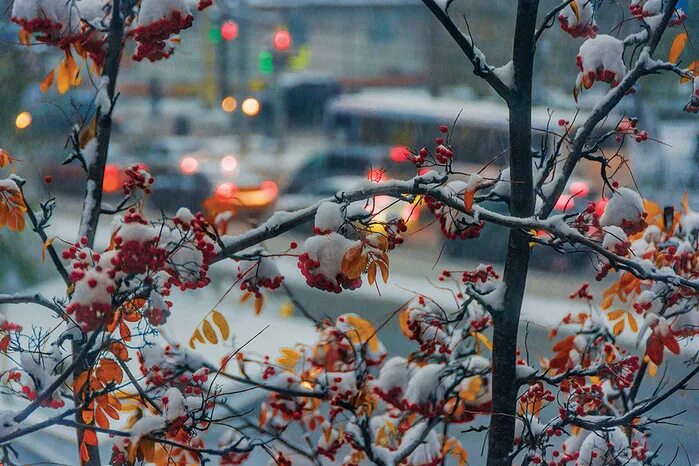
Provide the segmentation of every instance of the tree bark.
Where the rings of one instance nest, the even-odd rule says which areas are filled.
[[[518,385],[516,381],[516,353],[518,326],[528,270],[530,253],[529,238],[523,231],[512,229],[509,234],[508,249],[503,279],[504,293],[503,302],[494,316],[493,356],[492,360],[493,400],[492,414],[489,433],[488,466],[512,465],[510,452],[513,445]],[[510,148],[509,157],[511,190],[510,209],[512,215],[518,217],[528,217],[534,214],[534,198],[531,147],[531,100],[536,23],[539,0],[519,0],[518,5],[513,50],[514,84],[509,101],[509,138]]]
[[[87,167],[87,179],[85,196],[79,232],[79,236],[87,237],[87,247],[93,247],[96,232],[101,210],[102,197],[103,193],[102,188],[109,147],[112,125],[111,108],[107,110],[97,108],[96,121],[97,152],[95,158]],[[122,15],[122,0],[113,0],[112,11],[106,48],[106,57],[102,75],[108,78],[107,91],[110,100],[113,106],[117,78],[121,59],[124,31],[124,23]],[[82,466],[101,466],[99,446],[86,445],[87,454],[90,458],[86,461],[81,460]],[[74,378],[89,368],[94,362],[88,357],[83,363],[74,368]],[[77,427],[76,432],[79,450],[83,440],[85,429]],[[82,351],[83,344],[73,342],[72,351],[74,357]],[[74,393],[74,402],[77,407],[82,402],[80,393]],[[76,422],[83,423],[81,412],[79,409],[76,413]]]

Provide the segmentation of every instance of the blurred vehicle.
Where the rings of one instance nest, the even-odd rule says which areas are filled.
[[[400,146],[391,147],[385,146],[353,146],[349,145],[329,148],[312,155],[301,164],[289,177],[285,187],[284,193],[297,193],[309,185],[320,182],[324,178],[343,176],[355,176],[376,181],[387,178],[409,178],[415,176],[416,170],[413,164],[407,160],[407,148]]]
[[[507,164],[507,152],[509,145],[509,115],[507,107],[499,102],[470,100],[448,97],[434,97],[425,91],[400,89],[373,90],[341,95],[329,101],[326,118],[326,127],[338,143],[395,146],[402,146],[412,148],[431,147],[440,125],[450,125],[450,136],[457,155],[454,162],[463,171],[468,173],[481,171],[487,165],[481,174],[485,177],[495,177]],[[574,134],[576,130],[575,122],[585,121],[586,115],[572,110],[535,107],[532,112],[532,140],[535,151],[544,146],[551,148],[560,139],[552,133],[561,131],[557,125],[559,118],[573,123],[569,133]],[[583,160],[576,171],[576,176],[587,182],[593,191],[600,192],[602,188],[599,173],[599,164]],[[631,160],[628,144],[619,150],[620,157],[615,158],[608,169],[610,173],[615,171],[622,159]],[[620,119],[611,115],[595,134],[601,134],[613,128]],[[613,138],[609,138],[600,146],[603,151],[614,154],[618,148]],[[622,185],[627,180],[621,179],[629,170],[622,170],[617,174]]]

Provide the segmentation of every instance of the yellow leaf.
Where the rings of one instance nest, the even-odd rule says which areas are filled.
[[[49,237],[44,243],[42,247],[41,257],[43,262],[45,259],[45,255],[46,251],[51,245],[55,239],[55,237]]]
[[[687,68],[687,70],[689,74],[695,77],[699,76],[699,60],[696,60],[691,63]],[[685,76],[681,76],[680,81],[680,83],[684,84],[690,81],[690,78]]]
[[[285,302],[280,308],[279,312],[281,317],[285,318],[292,317],[294,308],[292,303],[288,302]]]
[[[52,84],[54,79],[54,70],[52,69],[41,82],[39,86],[41,91],[45,93],[46,92],[48,91]]]
[[[618,310],[610,311],[607,315],[608,319],[611,321],[616,320],[623,316],[625,314],[625,310]]]
[[[573,0],[570,4],[571,9],[575,15],[577,21],[578,20],[579,22],[580,16],[579,7],[577,1],[578,0]]]
[[[492,351],[493,347],[492,342],[483,334],[479,332],[475,332],[475,336],[479,342],[483,344],[487,348]]]
[[[291,348],[281,348],[280,350],[281,356],[277,360],[278,363],[285,368],[291,370],[296,366],[301,357],[301,353]]]
[[[680,55],[684,49],[687,42],[687,32],[682,32],[673,39],[668,58],[669,63],[677,63]]]
[[[195,330],[195,331],[190,339],[189,345],[193,350],[195,347],[195,341],[199,341],[201,343],[205,343],[205,341],[201,332],[199,329]]]
[[[212,314],[212,319],[214,323],[219,329],[221,333],[222,339],[225,341],[229,339],[230,335],[230,329],[227,321],[223,315],[219,312],[213,309]]]
[[[477,399],[480,392],[483,384],[480,376],[476,376],[471,378],[468,383],[467,387],[459,392],[459,398],[464,401],[474,401]]]
[[[651,377],[655,377],[657,373],[657,369],[658,367],[656,364],[649,360],[648,363],[648,372]]]
[[[623,331],[625,326],[625,321],[623,320],[621,320],[615,324],[613,328],[613,333],[616,337],[617,336]]]
[[[218,338],[214,330],[212,325],[206,320],[204,320],[202,328],[204,336],[205,336],[208,341],[214,344],[218,343]]]
[[[96,117],[93,117],[88,125],[83,126],[82,130],[80,132],[78,137],[79,141],[79,147],[84,149],[91,140],[95,137],[96,133]]]
[[[354,342],[367,343],[370,350],[376,352],[379,348],[379,343],[374,326],[369,322],[355,315],[345,315],[344,318],[347,323],[356,330],[353,332],[348,332],[348,338]]]
[[[242,294],[240,299],[240,303],[243,304],[253,295],[250,291],[246,291],[246,292]]]

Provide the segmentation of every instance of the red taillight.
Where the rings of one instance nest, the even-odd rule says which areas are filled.
[[[408,161],[411,154],[410,153],[407,147],[401,146],[394,146],[389,149],[389,156],[391,160],[400,163]]]
[[[274,199],[277,195],[278,191],[278,187],[275,182],[270,180],[266,180],[261,183],[260,188],[264,193],[266,193],[270,200]]]
[[[119,170],[117,166],[112,164],[106,164],[104,172],[103,187],[103,191],[107,193],[111,193],[116,191],[120,188],[119,175]]]
[[[195,157],[189,156],[185,156],[187,157],[182,158],[180,162],[180,169],[182,173],[189,175],[194,174],[198,170],[199,166],[199,161]]]
[[[575,200],[571,195],[562,194],[558,199],[555,205],[555,209],[561,211],[565,211],[573,209],[575,204]]]
[[[570,191],[569,189],[571,195],[576,196],[584,197],[588,196],[590,192],[590,188],[587,182],[581,181],[577,181],[570,184]]]
[[[386,174],[384,170],[382,169],[370,169],[367,176],[370,181],[376,183],[383,182],[386,178]]]
[[[215,196],[219,198],[226,199],[230,198],[235,196],[237,190],[236,186],[232,183],[222,183],[217,186],[215,192]]]

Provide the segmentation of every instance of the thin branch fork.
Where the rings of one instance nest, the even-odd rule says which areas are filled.
[[[421,0],[425,5],[440,22],[467,57],[474,67],[474,73],[478,76],[484,79],[503,100],[509,101],[511,92],[510,88],[496,75],[492,72],[492,68],[486,63],[482,53],[475,46],[472,40],[464,35],[443,9],[433,0]]]
[[[572,150],[563,167],[559,176],[554,179],[553,189],[550,195],[544,202],[539,212],[539,216],[544,218],[550,215],[553,210],[556,201],[563,192],[569,179],[585,151],[585,147],[593,131],[597,126],[618,104],[621,100],[632,88],[641,76],[659,71],[646,68],[646,60],[639,58],[630,72],[624,77],[619,85],[608,92],[606,96],[596,105],[591,114],[577,133],[574,139]],[[666,4],[661,22],[650,37],[642,53],[649,57],[653,55],[664,33],[675,10],[678,0],[669,0]]]

